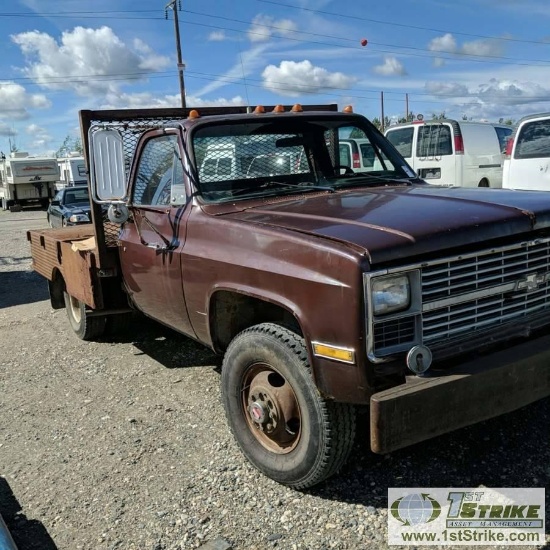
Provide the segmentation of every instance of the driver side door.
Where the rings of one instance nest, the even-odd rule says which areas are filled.
[[[133,171],[130,205],[131,217],[124,225],[119,238],[120,258],[126,289],[137,308],[149,316],[181,332],[194,336],[187,312],[182,283],[182,252],[186,237],[186,225],[191,207],[187,192],[182,198],[181,190],[185,185],[180,142],[176,130],[164,132],[156,132],[143,143],[138,154],[138,161]]]

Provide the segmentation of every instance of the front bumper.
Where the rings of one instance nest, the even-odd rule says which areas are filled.
[[[387,453],[466,426],[513,411],[550,395],[550,336],[545,336],[463,364],[449,372],[441,372],[425,377],[410,376],[404,384],[372,395],[370,402],[370,416],[371,450],[377,453]]]

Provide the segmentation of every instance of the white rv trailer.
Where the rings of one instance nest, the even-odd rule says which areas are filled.
[[[44,207],[48,206],[50,199],[55,195],[55,184],[59,177],[59,170],[56,158],[34,157],[25,152],[12,152],[9,157],[1,156],[0,161],[0,196],[3,210],[17,211],[26,206],[39,204]]]
[[[69,186],[82,185],[87,185],[87,177],[84,157],[78,153],[70,153],[69,157],[59,158],[57,159],[60,175],[60,179],[57,185],[57,189]]]

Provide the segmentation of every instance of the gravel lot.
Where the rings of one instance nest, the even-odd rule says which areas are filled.
[[[0,212],[0,344],[0,510],[20,550],[131,549],[148,550],[200,548],[235,549],[357,549],[386,547],[387,487],[472,487],[550,487],[549,399],[522,410],[383,457],[370,455],[364,417],[361,422],[354,455],[344,471],[316,489],[301,493],[283,487],[257,473],[241,456],[227,429],[219,398],[219,359],[203,347],[164,328],[144,321],[128,337],[97,343],[80,342],[71,332],[64,310],[51,310],[44,279],[32,272],[25,230],[46,226],[44,211]]]

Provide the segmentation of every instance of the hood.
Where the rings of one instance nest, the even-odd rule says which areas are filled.
[[[381,188],[339,191],[335,193],[312,196],[302,195],[298,200],[273,202],[226,214],[239,220],[285,228],[338,240],[358,246],[365,250],[372,265],[434,252],[523,234],[550,226],[550,193],[476,188],[440,188],[423,185],[403,188]]]
[[[90,214],[91,210],[91,208],[89,204],[85,203],[73,203],[75,204],[64,205],[64,208],[68,213],[73,214]]]

